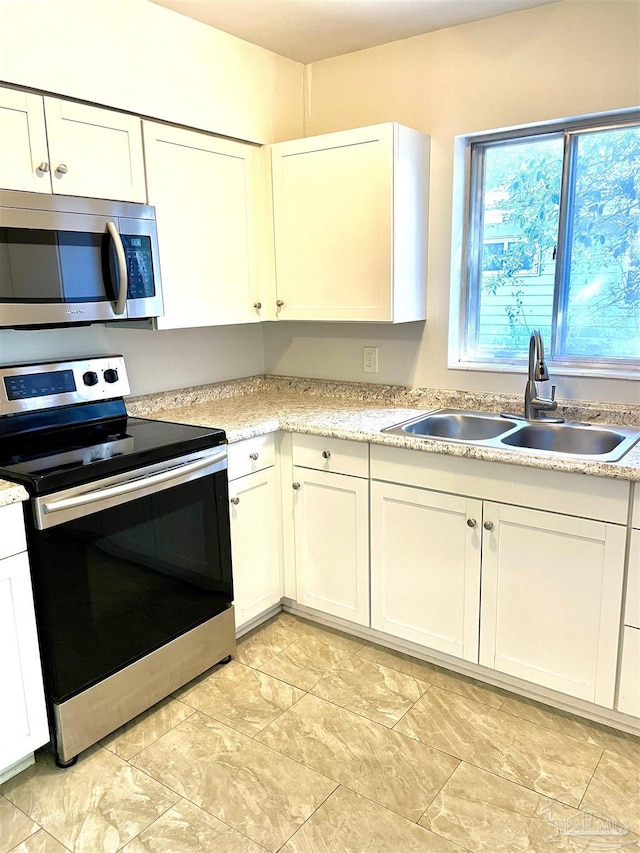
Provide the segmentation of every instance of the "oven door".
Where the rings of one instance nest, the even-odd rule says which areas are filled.
[[[48,694],[55,703],[65,701],[225,610],[233,599],[225,447],[175,460],[90,485],[36,499],[28,531],[37,614]]]

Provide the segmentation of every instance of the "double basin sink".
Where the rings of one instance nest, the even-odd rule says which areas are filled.
[[[382,432],[520,452],[540,452],[553,455],[600,462],[617,462],[640,440],[640,430],[613,426],[599,426],[583,423],[561,423],[517,420],[504,415],[449,409],[440,409],[382,430]]]

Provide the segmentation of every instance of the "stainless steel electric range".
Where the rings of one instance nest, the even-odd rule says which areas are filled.
[[[52,741],[58,766],[69,766],[83,750],[235,651],[227,475],[226,436],[221,430],[128,417],[123,397],[130,392],[123,357],[114,356],[0,367],[0,478],[24,485],[31,499],[23,504]]]

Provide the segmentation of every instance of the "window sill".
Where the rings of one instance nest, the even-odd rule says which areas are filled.
[[[593,367],[587,367],[583,365],[570,365],[559,363],[547,358],[546,362],[551,376],[584,377],[636,381],[640,381],[640,368],[636,366],[622,367],[605,366]],[[448,361],[448,369],[457,370],[499,373],[527,374],[527,365],[526,361],[512,362],[478,362]]]

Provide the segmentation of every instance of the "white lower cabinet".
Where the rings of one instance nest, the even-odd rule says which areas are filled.
[[[427,647],[478,663],[478,627],[480,596],[482,505],[480,501],[397,484],[372,482],[371,490],[371,627]]]
[[[484,508],[484,528],[480,655],[481,664],[551,689],[600,705],[611,708],[614,702],[626,531],[623,526],[536,510],[487,502]]]
[[[276,474],[272,453],[262,454],[256,445],[265,443],[262,439],[250,440],[233,445],[234,468],[242,470],[240,459],[246,457],[249,464],[256,464],[259,468],[261,456],[268,456],[270,466],[230,480],[229,485],[232,556],[236,629],[241,628],[249,622],[280,603],[283,593],[280,537],[281,519]],[[273,445],[273,435],[267,437]]]
[[[614,707],[622,598],[629,488],[627,483],[594,479],[587,493],[581,476],[371,445],[372,560],[371,571],[372,627],[430,649],[468,660],[533,684],[608,708]],[[602,513],[602,519],[584,516]]]
[[[640,630],[626,625],[623,630],[623,643],[617,709],[621,712],[640,718]]]
[[[295,569],[297,600],[300,604],[360,625],[369,626],[369,467],[368,444],[318,436],[294,434],[292,446],[293,472],[293,511],[295,546]]]
[[[2,687],[2,700],[0,704],[0,781],[12,775],[11,768],[20,769],[20,763],[46,742],[49,738],[29,565],[27,554],[21,505],[15,504],[0,508],[0,681]]]
[[[294,502],[295,550],[297,598],[301,604],[361,625],[369,625],[369,549],[368,526],[368,481],[364,479],[294,466],[293,472],[295,493]]]

